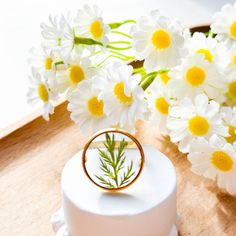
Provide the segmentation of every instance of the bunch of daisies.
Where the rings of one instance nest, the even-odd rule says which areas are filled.
[[[30,102],[41,102],[44,108],[43,117],[48,120],[58,100],[62,98],[68,100],[68,109],[71,113],[71,119],[78,124],[83,132],[90,133],[112,126],[134,132],[136,120],[143,120],[150,123],[161,134],[170,136],[171,141],[176,144],[181,152],[186,153],[193,172],[216,181],[218,186],[232,195],[236,195],[236,110],[234,106],[236,102],[236,3],[232,5],[226,4],[220,12],[216,13],[209,32],[205,33],[198,32],[191,34],[189,30],[182,27],[178,21],[169,19],[163,16],[157,11],[152,11],[149,15],[138,20],[126,20],[121,22],[107,23],[103,20],[101,12],[96,6],[92,7],[85,5],[74,17],[59,15],[49,18],[49,22],[41,24],[43,40],[41,52],[32,48],[30,61],[32,65],[31,85],[28,96]],[[139,61],[132,67],[134,61]]]

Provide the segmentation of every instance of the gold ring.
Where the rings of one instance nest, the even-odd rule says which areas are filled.
[[[131,186],[139,177],[142,171],[144,166],[145,158],[144,152],[142,147],[138,140],[132,135],[129,133],[125,131],[113,128],[109,129],[102,130],[94,134],[88,141],[85,145],[82,154],[82,163],[83,169],[86,175],[90,180],[92,182],[97,186],[102,189],[111,192],[117,192],[125,189]],[[116,187],[112,188],[106,187],[99,184],[91,178],[86,168],[86,162],[87,158],[86,157],[86,153],[92,142],[99,136],[110,132],[113,133],[117,133],[122,134],[125,136],[129,137],[138,148],[139,152],[141,157],[139,170],[137,174],[135,176],[130,182],[123,186],[115,188]],[[128,142],[128,148],[134,148],[134,147],[131,142]],[[98,142],[98,146],[100,146],[101,146],[101,142]],[[95,145],[93,145],[93,149],[95,147],[98,147]]]

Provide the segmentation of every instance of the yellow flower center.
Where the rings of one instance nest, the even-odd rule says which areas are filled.
[[[162,73],[160,74],[160,78],[163,84],[167,85],[167,84],[170,79],[170,76],[169,78],[167,71],[166,73]]]
[[[49,98],[48,90],[47,89],[45,85],[43,84],[39,84],[38,87],[38,95],[41,100],[46,103],[48,102]]]
[[[236,136],[235,131],[236,127],[231,125],[227,126],[229,127],[229,135],[231,136],[225,137],[225,138],[227,142],[233,144],[236,140]]]
[[[204,59],[210,61],[208,62],[212,62],[213,58],[213,56],[211,52],[210,51],[210,50],[203,48],[200,49],[195,52],[198,54],[203,54],[204,55]]]
[[[202,136],[206,134],[207,134],[208,131],[210,126],[207,120],[203,117],[197,115],[197,116],[192,117],[188,122],[188,128],[190,132],[194,135],[198,136]]]
[[[120,102],[123,104],[131,105],[130,104],[132,103],[133,99],[132,94],[130,96],[126,96],[124,90],[124,82],[121,82],[117,83],[114,87],[114,93],[116,97],[119,101]]]
[[[228,86],[228,96],[232,99],[236,99],[236,81],[231,82]]]
[[[52,62],[53,62],[52,58],[48,57],[45,59],[45,69],[47,70],[51,70],[52,68]]]
[[[152,37],[152,42],[154,46],[158,49],[165,49],[169,47],[171,43],[171,39],[169,33],[166,31],[162,29],[158,29],[160,30],[156,30],[153,34]]]
[[[92,24],[91,22],[90,28],[90,32],[95,39],[97,39],[101,38],[101,37],[103,33],[103,29],[100,21],[98,20],[94,21]]]
[[[234,21],[230,26],[229,32],[232,38],[233,37],[235,40],[236,38],[236,21]]]
[[[213,151],[211,158],[211,162],[214,166],[215,167],[219,170],[223,172],[227,172],[231,170],[232,170],[234,162],[232,158],[226,153],[222,151],[215,151],[214,153]]]
[[[75,85],[76,85],[85,78],[84,72],[82,68],[80,66],[76,65],[72,65],[71,67],[70,65],[69,77],[70,81]]]
[[[205,78],[205,71],[201,68],[196,66],[192,66],[194,67],[189,68],[186,73],[186,79],[189,84],[194,87],[196,87],[200,85],[204,82]]]
[[[232,64],[235,65],[236,65],[236,53],[235,53],[232,58]]]
[[[155,102],[156,109],[162,114],[164,115],[168,114],[169,106],[169,105],[164,97],[159,97],[161,98],[157,98]]]
[[[93,97],[88,100],[88,105],[87,103],[88,109],[91,115],[97,118],[100,118],[104,116],[104,110],[103,112],[104,102],[101,100],[97,100],[99,99],[95,96]]]

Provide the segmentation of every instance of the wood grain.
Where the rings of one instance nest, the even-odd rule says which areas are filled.
[[[81,149],[87,138],[79,132],[79,127],[73,124],[66,109],[66,102],[58,107],[50,122],[46,123],[41,117],[37,119],[6,137],[0,141],[0,203],[1,207],[0,214],[0,236],[51,236],[55,235],[52,231],[50,221],[51,214],[60,207],[61,200],[60,193],[60,177],[62,169],[66,162],[77,152]],[[169,157],[175,165],[178,178],[178,212],[181,216],[180,233],[181,236],[196,236],[200,235],[205,236],[232,236],[236,235],[236,199],[219,191],[213,182],[206,180],[197,176],[190,172],[186,156],[178,152],[176,146],[171,143],[168,138],[164,138],[158,135],[158,130],[140,122],[137,125],[137,137],[143,142],[156,147]]]

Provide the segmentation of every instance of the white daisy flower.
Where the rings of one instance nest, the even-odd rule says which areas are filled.
[[[184,28],[183,31],[183,36],[185,40],[189,40],[192,36],[192,34],[189,28]]]
[[[96,6],[91,7],[87,5],[85,5],[82,9],[78,10],[77,17],[75,18],[76,30],[76,34],[81,35],[81,36],[91,38],[102,43],[103,45],[107,45],[109,41],[107,36],[110,31],[110,30],[109,26],[104,23],[102,17],[102,13],[100,9]]]
[[[221,115],[221,116],[223,120],[224,125],[228,126],[229,128],[229,136],[224,139],[229,143],[233,144],[236,140],[236,108],[226,107],[221,107],[220,111]]]
[[[50,15],[49,19],[50,25],[47,25],[44,23],[41,24],[41,28],[43,29],[42,33],[43,37],[47,40],[44,43],[46,48],[51,50],[55,52],[60,55],[61,60],[67,63],[68,58],[70,57],[71,53],[75,52],[76,53],[82,54],[84,47],[80,45],[81,46],[76,45],[75,40],[76,38],[74,30],[74,27],[71,26],[71,18],[69,13],[67,17],[63,16],[58,16],[58,15],[53,18]]]
[[[169,98],[167,88],[163,88],[159,82],[157,78],[148,88],[146,92],[147,92],[147,95],[148,107],[150,111],[149,121],[152,125],[157,126],[161,134],[165,135],[168,134],[168,130],[166,126],[167,118],[167,117],[169,113],[169,108],[172,103],[173,105],[173,101]],[[165,77],[164,82],[166,82],[166,78]]]
[[[75,56],[71,56],[68,60],[68,65],[63,68],[62,69],[57,71],[56,76],[57,86],[57,90],[60,92],[64,92],[69,89],[69,92],[77,86],[79,82],[83,81],[82,80],[91,78],[92,73],[91,62],[88,58],[81,58],[77,53]]]
[[[221,69],[222,73],[224,76],[224,80],[226,87],[225,95],[226,97],[226,103],[230,106],[234,106],[236,103],[236,43],[229,45],[226,47],[225,48],[224,52],[223,50],[220,56],[221,62]]]
[[[144,66],[149,71],[160,69],[167,69],[178,64],[181,58],[185,54],[184,46],[184,42],[183,31],[179,24],[175,21],[171,21],[167,18],[160,15],[158,11],[151,11],[149,18],[143,17],[138,21],[136,26],[134,26],[132,30],[133,40],[133,45],[137,59],[141,60],[145,59]]]
[[[156,78],[155,77],[155,82],[157,85],[157,86],[162,88],[163,90],[168,89],[169,82],[171,78],[170,77],[170,71],[168,71],[158,74]]]
[[[229,46],[225,47],[224,50],[221,51],[220,56],[221,62],[220,60],[221,66],[221,67],[224,71],[224,75],[226,72],[227,74],[232,72],[236,71],[236,43],[234,43]]]
[[[107,128],[112,124],[104,112],[104,101],[98,97],[99,95],[99,90],[95,89],[92,84],[92,80],[84,80],[74,89],[69,98],[68,110],[71,112],[71,119],[76,123],[80,125],[82,132],[87,133],[92,133],[102,129]]]
[[[195,32],[192,37],[187,40],[186,41],[186,45],[188,49],[191,54],[198,54],[203,55],[204,59],[211,63],[216,63],[218,58],[219,52],[219,44],[215,38],[210,37],[206,37],[205,33]]]
[[[226,103],[231,106],[235,106],[236,102],[236,70],[234,71],[225,71],[225,83],[227,87],[226,94],[225,92],[226,98]]]
[[[62,14],[61,16],[57,15],[53,17],[50,14],[49,19],[49,24],[43,23],[40,25],[42,29],[42,35],[45,40],[45,42],[44,46],[49,49],[58,50],[61,44],[61,40],[64,36],[64,30],[67,24],[67,22],[64,16]]]
[[[194,141],[189,154],[188,155],[188,159],[192,165],[191,170],[195,173],[202,176],[209,178],[213,180],[217,180],[217,183],[219,187],[226,190],[229,194],[235,195],[236,193],[236,147],[226,142],[224,139],[217,137],[217,135],[213,135],[209,140],[208,143],[204,138],[200,138]]]
[[[34,48],[30,50],[31,56],[29,60],[29,62],[32,66],[34,68],[41,74],[46,78],[48,86],[49,86],[51,90],[55,92],[59,92],[62,91],[57,89],[60,87],[57,81],[56,76],[57,72],[62,71],[64,71],[67,67],[62,60],[60,54],[48,50],[44,47],[43,47],[41,52],[38,50],[34,49]]]
[[[49,120],[49,114],[53,114],[54,111],[53,102],[57,98],[56,94],[52,92],[49,88],[46,81],[41,76],[33,67],[32,71],[32,75],[33,76],[29,77],[30,81],[30,85],[29,90],[27,94],[28,99],[28,103],[33,105],[39,102],[41,102],[43,105],[43,116],[45,120]]]
[[[225,99],[224,94],[226,89],[221,75],[215,65],[213,65],[206,60],[204,60],[203,56],[197,54],[195,55],[191,55],[186,58],[182,61],[182,64],[172,69],[170,73],[170,77],[172,78],[169,83],[169,87],[173,90],[173,94],[178,98],[182,98],[186,96],[193,98],[200,93],[205,93],[210,99],[214,99],[222,103]]]
[[[167,127],[170,131],[170,135],[171,141],[175,143],[179,142],[178,146],[180,151],[184,153],[190,152],[189,151],[192,141],[199,137],[203,137],[207,139],[214,134],[222,136],[228,136],[228,127],[224,126],[221,118],[219,112],[220,105],[213,100],[209,101],[206,95],[200,94],[195,97],[194,102],[193,102],[188,98],[183,99],[179,105],[174,106],[170,107],[169,112],[169,116],[167,122]]]
[[[55,55],[56,54],[49,50],[47,50],[44,46],[41,51],[34,48],[33,47],[30,51],[30,57],[28,61],[31,65],[34,68],[41,73],[48,74],[50,74],[55,71],[55,63],[57,60]]]
[[[128,130],[134,131],[135,121],[143,119],[147,110],[147,106],[146,102],[144,98],[145,95],[143,89],[138,85],[141,79],[139,74],[132,75],[133,68],[120,61],[114,61],[110,63],[102,70],[100,75],[94,76],[93,80],[96,87],[102,91],[99,98],[104,100],[104,110],[107,115],[112,120],[122,128]]]
[[[213,18],[214,23],[211,26],[212,33],[213,32],[217,34],[217,38],[226,42],[226,43],[230,43],[234,41],[236,41],[236,3],[232,4],[234,5],[228,4],[224,5],[221,10],[221,11],[216,13]]]
[[[75,47],[75,42],[74,44],[75,36],[74,31],[72,27],[65,21],[64,24],[63,34],[60,39],[60,42],[59,47],[60,53],[62,60],[66,63],[68,63],[68,59],[70,56],[72,52],[73,54],[73,50]],[[80,51],[78,51],[76,52],[82,53],[81,49]]]

